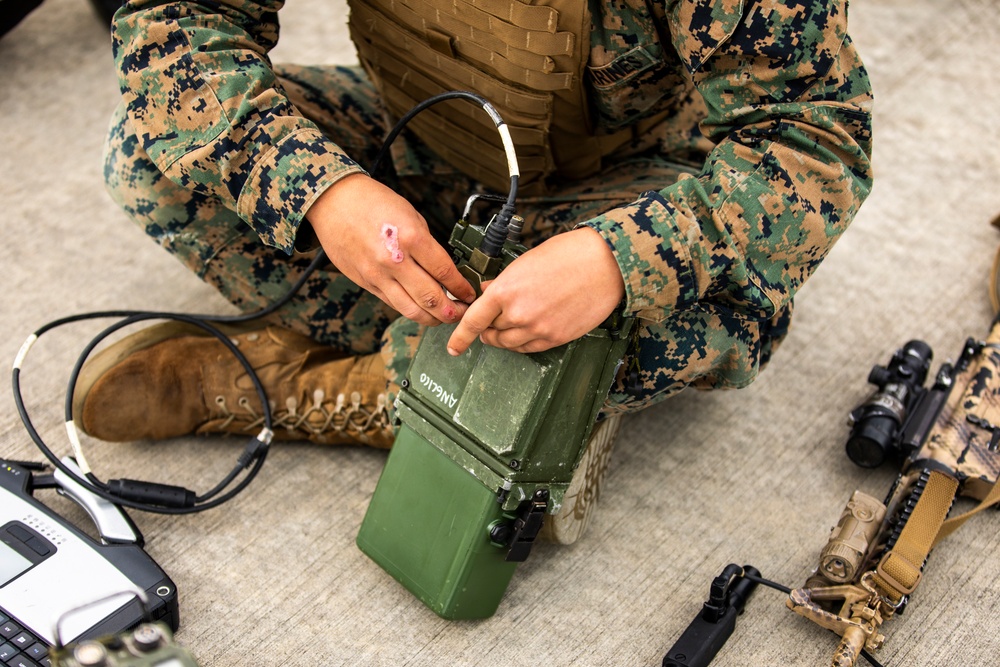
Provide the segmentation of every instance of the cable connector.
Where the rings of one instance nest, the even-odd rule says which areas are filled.
[[[750,595],[757,586],[757,582],[743,575],[760,576],[760,572],[749,565],[742,567],[731,563],[714,579],[710,589],[710,594],[701,611],[663,658],[662,667],[707,667],[735,629],[736,617],[741,614]]]
[[[123,479],[115,479],[108,482],[108,491],[119,498],[130,501],[171,508],[185,508],[194,506],[196,499],[196,494],[191,490],[181,487],[137,480]]]
[[[499,257],[500,253],[507,238],[509,225],[511,220],[515,214],[515,207],[509,203],[505,203],[487,228],[479,249],[487,256],[493,258]]]
[[[238,459],[238,465],[242,468],[247,468],[269,447],[274,435],[273,431],[265,427],[257,436],[248,443],[244,451]]]

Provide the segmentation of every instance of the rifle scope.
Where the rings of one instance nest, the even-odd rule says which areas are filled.
[[[900,454],[899,438],[908,416],[924,392],[923,387],[933,354],[929,345],[920,340],[912,340],[895,352],[887,367],[874,365],[867,381],[878,388],[866,401],[854,409],[850,414],[852,426],[850,435],[846,445],[847,455],[857,465],[868,468],[876,468],[890,455]]]

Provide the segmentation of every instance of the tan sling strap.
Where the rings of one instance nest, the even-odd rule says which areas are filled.
[[[934,546],[961,527],[968,519],[985,509],[993,506],[1000,502],[1000,483],[994,483],[994,484],[987,496],[974,508],[960,515],[949,519],[944,522],[935,539]]]
[[[989,283],[989,290],[992,308],[995,315],[1000,314],[1000,245],[998,247],[992,264]],[[997,215],[990,223],[995,227],[1000,229],[1000,215]]]
[[[958,480],[938,471],[932,471],[926,486],[893,548],[883,556],[876,569],[874,582],[881,592],[896,603],[915,589],[920,580],[923,564],[933,545],[936,536],[949,511],[958,488]]]
[[[554,174],[578,179],[598,172],[602,157],[626,142],[634,135],[631,128],[597,138],[592,132],[582,73],[589,56],[591,17],[586,0],[542,0],[533,4],[517,0],[350,0],[349,28],[362,63],[380,93],[391,116],[398,118],[427,97],[456,88],[476,92],[490,100],[507,122],[518,153],[521,190],[527,194],[543,193],[545,177]],[[462,110],[460,102],[449,102],[430,107],[409,124],[414,133],[449,163],[500,192],[509,186],[508,164],[491,120],[476,109]]]
[[[920,579],[922,565],[932,548],[958,529],[972,516],[1000,502],[1000,483],[994,483],[986,497],[974,508],[958,516],[945,520],[958,488],[958,480],[939,472],[933,472],[927,487],[903,530],[895,547],[883,557],[877,568],[874,579],[881,592],[896,602],[913,591]],[[935,485],[932,491],[931,482]]]

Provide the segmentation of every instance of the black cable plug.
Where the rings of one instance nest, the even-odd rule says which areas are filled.
[[[114,479],[107,482],[108,490],[116,497],[134,502],[169,508],[186,508],[194,506],[196,499],[196,494],[191,490],[181,487],[145,481],[125,479]]]
[[[733,632],[737,616],[742,613],[748,599],[757,585],[757,581],[744,577],[745,573],[759,578],[761,572],[748,565],[741,567],[731,563],[712,582],[709,599],[705,602],[702,610],[663,658],[662,667],[707,667]]]
[[[238,465],[244,469],[250,466],[268,447],[271,439],[269,431],[268,434],[263,440],[259,437],[253,439],[247,444],[245,449],[242,454],[238,457]]]
[[[505,203],[487,228],[479,249],[489,257],[498,257],[507,238],[509,224],[515,213],[515,207],[507,203]]]

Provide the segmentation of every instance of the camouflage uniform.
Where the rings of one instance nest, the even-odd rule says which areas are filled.
[[[607,410],[644,408],[689,385],[701,388],[745,386],[755,377],[787,330],[794,294],[846,228],[870,189],[870,86],[848,34],[846,1],[782,2],[771,0],[609,0],[591,3],[593,26],[585,84],[596,134],[614,131],[660,114],[660,119],[605,156],[597,173],[572,180],[553,173],[533,195],[518,199],[528,245],[580,224],[595,228],[612,248],[625,280],[627,312],[640,318],[638,341],[610,394]],[[277,39],[277,0],[219,0],[210,16],[206,3],[130,0],[114,21],[114,48],[123,94],[106,149],[106,177],[111,194],[150,235],[240,308],[254,311],[284,293],[312,258],[312,235],[303,216],[317,196],[337,180],[370,165],[386,132],[385,109],[368,76],[358,67],[273,67],[266,55]],[[359,354],[381,350],[395,379],[405,368],[421,330],[329,267],[317,273],[277,318],[282,324],[338,348]],[[375,175],[410,200],[443,242],[476,183],[412,137],[394,147],[391,169]],[[625,393],[622,377],[636,361],[643,387],[638,396]]]

